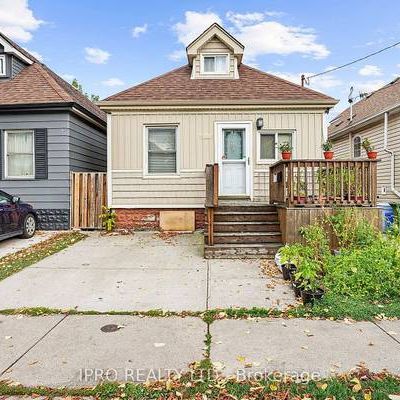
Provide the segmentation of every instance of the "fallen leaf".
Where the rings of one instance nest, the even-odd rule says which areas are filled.
[[[237,361],[238,361],[242,363],[246,362],[245,361],[245,357],[243,356],[238,356],[236,357]]]
[[[165,345],[165,343],[154,343],[154,347],[158,348],[166,346]]]
[[[12,338],[12,336],[5,336],[5,340],[8,340]]]
[[[397,332],[393,331],[388,331],[387,333],[390,335],[397,335]]]

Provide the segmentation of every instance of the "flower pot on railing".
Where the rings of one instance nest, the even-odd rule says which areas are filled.
[[[372,159],[373,160],[377,159],[378,152],[376,151],[368,151],[367,153],[368,159]]]
[[[324,154],[324,158],[327,160],[332,160],[334,156],[334,152],[332,151],[324,151],[323,154]]]
[[[281,153],[282,159],[285,160],[291,160],[292,154],[292,152],[286,151],[282,152]]]

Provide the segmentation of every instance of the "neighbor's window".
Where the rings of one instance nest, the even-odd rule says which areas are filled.
[[[173,174],[177,173],[176,148],[176,135],[177,127],[147,127],[148,137],[148,174]]]
[[[0,76],[5,76],[6,74],[6,64],[5,55],[0,55]]]
[[[354,158],[358,158],[361,157],[361,137],[359,136],[355,136],[353,140],[353,154]]]
[[[259,157],[260,161],[265,161],[276,160],[278,157],[278,148],[281,143],[288,142],[292,147],[293,143],[292,132],[283,132],[263,131],[259,131]]]
[[[34,132],[27,130],[19,130],[17,131],[5,131],[5,174],[7,178],[34,178]]]
[[[203,57],[203,72],[206,73],[227,74],[228,70],[228,55],[206,55],[204,56]]]

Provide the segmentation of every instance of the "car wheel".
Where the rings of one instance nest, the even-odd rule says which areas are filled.
[[[30,238],[35,234],[36,228],[36,221],[33,215],[32,214],[28,214],[25,218],[24,220],[23,229],[23,233],[22,237],[25,238]]]

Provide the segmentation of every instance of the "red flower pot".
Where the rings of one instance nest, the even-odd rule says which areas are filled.
[[[324,157],[326,160],[330,160],[333,159],[334,153],[333,151],[324,151]]]
[[[376,151],[368,151],[367,153],[368,159],[376,159],[377,157],[378,152]]]
[[[292,152],[282,152],[281,155],[283,160],[290,160],[292,156]]]

